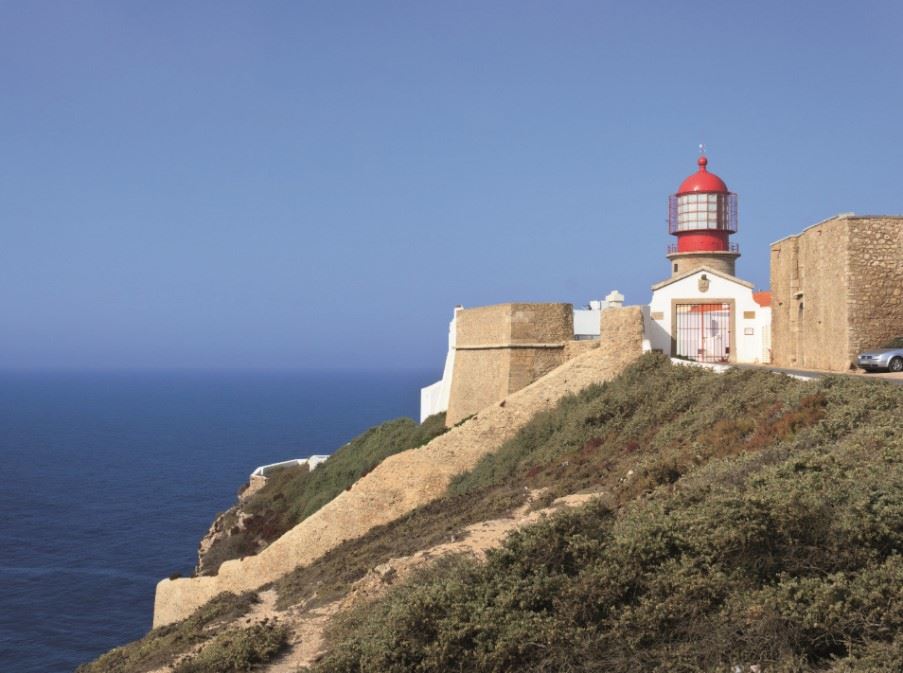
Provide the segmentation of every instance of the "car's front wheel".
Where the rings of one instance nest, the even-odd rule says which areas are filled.
[[[903,357],[894,357],[889,363],[888,371],[896,373],[903,372]]]

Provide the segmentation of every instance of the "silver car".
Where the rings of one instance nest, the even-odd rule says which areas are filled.
[[[886,370],[892,372],[899,372],[903,371],[903,337],[896,337],[883,347],[863,352],[858,355],[857,360],[857,365],[864,370],[869,371]]]

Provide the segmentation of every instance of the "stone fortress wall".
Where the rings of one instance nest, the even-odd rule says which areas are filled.
[[[500,400],[528,385],[563,363],[574,351],[567,347],[574,335],[572,304],[563,303],[509,303],[457,310],[456,315],[455,358],[446,421],[447,425],[452,426],[483,408]]]
[[[841,371],[850,369],[857,352],[875,347],[895,336],[903,335],[903,217],[839,215],[809,227],[800,234],[783,239],[771,245],[772,337],[773,361],[777,366]]]
[[[810,227],[800,234],[788,237],[771,246],[772,340],[773,361],[776,366],[834,370],[847,370],[851,358],[848,353],[848,315],[844,289],[847,277],[848,245],[848,229],[842,220],[835,218]]]
[[[861,351],[881,345],[896,336],[903,336],[903,217],[859,217],[847,218],[850,227],[848,272],[851,291],[848,301],[848,311],[850,323],[849,352],[852,358]]]

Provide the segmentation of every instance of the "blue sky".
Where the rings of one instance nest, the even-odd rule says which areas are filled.
[[[768,287],[768,243],[839,212],[903,213],[903,2],[481,2],[0,2],[0,368],[434,368],[439,374],[451,308],[509,301],[589,301],[617,288],[633,303],[646,303],[650,284],[668,276],[666,198],[695,167],[697,144],[705,142],[712,169],[740,196],[739,276]]]

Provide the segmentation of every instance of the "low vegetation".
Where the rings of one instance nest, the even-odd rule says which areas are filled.
[[[456,557],[429,568],[376,602],[359,607],[340,620],[331,633],[331,651],[313,669],[316,673],[470,671],[593,671],[619,673],[722,671],[877,673],[903,670],[903,424],[903,389],[832,377],[814,385],[760,372],[734,372],[718,376],[648,356],[617,380],[563,401],[556,410],[536,417],[517,437],[453,484],[447,508],[511,483],[564,491],[601,488],[605,494],[594,504],[518,532],[484,564]]]
[[[371,428],[337,450],[328,460],[312,471],[305,466],[283,468],[274,472],[268,479],[266,485],[223,516],[220,525],[222,531],[199,561],[198,574],[213,575],[224,561],[254,554],[285,533],[342,492],[392,454],[421,446],[445,431],[445,414],[437,414],[419,424],[408,418],[395,419]]]
[[[554,409],[536,416],[511,440],[452,483],[446,496],[338,547],[310,565],[295,570],[276,583],[280,608],[307,602],[312,605],[342,596],[374,566],[457,537],[465,526],[504,515],[524,503],[529,491],[546,491],[538,505],[546,504],[557,496],[584,491],[605,491],[616,503],[627,502],[663,483],[675,482],[682,473],[714,457],[763,449],[818,421],[824,414],[825,397],[810,385],[762,372],[733,372],[719,377],[696,368],[671,367],[665,359],[651,356],[639,361],[614,382],[592,387],[561,401]]]
[[[272,660],[285,649],[288,639],[288,628],[273,619],[264,621],[246,628],[230,629],[218,635],[197,652],[186,657],[174,667],[173,673],[243,673],[248,672]]]
[[[249,592],[241,594],[223,593],[213,599],[193,613],[190,617],[182,621],[152,630],[142,639],[111,650],[94,661],[79,667],[75,673],[144,673],[171,663],[178,657],[187,653],[245,615],[258,601],[257,594]]]

